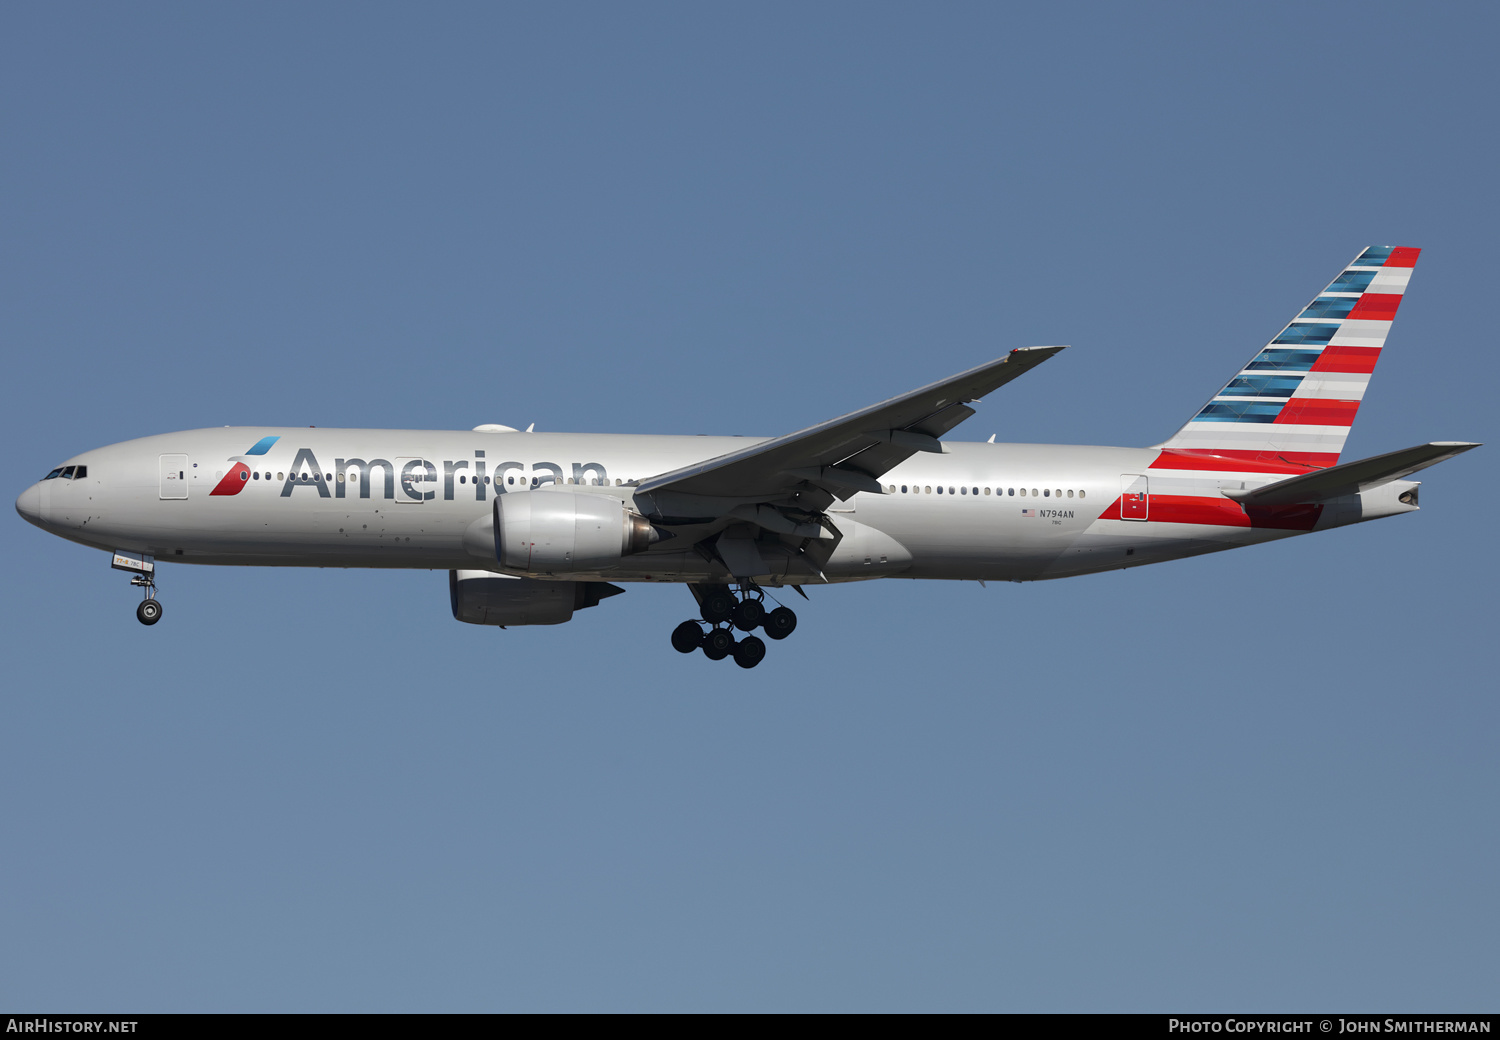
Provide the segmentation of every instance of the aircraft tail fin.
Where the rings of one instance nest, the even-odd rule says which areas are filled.
[[[1378,246],[1363,251],[1175,435],[1159,447],[1250,462],[1285,462],[1319,469],[1336,464],[1420,252],[1417,248]]]

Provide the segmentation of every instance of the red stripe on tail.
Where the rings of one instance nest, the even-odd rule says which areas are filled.
[[[1390,321],[1394,319],[1403,297],[1399,294],[1372,293],[1366,292],[1360,298],[1348,316],[1349,320],[1377,320]]]
[[[1292,398],[1276,418],[1275,423],[1284,424],[1341,426],[1351,426],[1361,402],[1306,398]]]
[[[1364,373],[1372,373],[1381,353],[1381,347],[1329,346],[1324,348],[1319,358],[1312,367],[1311,372]]]
[[[1308,531],[1316,525],[1323,508],[1322,504],[1300,504],[1269,506],[1245,506],[1228,499],[1150,494],[1148,523],[1172,523],[1230,527]],[[1100,515],[1100,520],[1121,520],[1119,498]]]
[[[1147,468],[1161,469],[1270,473],[1294,475],[1308,472],[1310,468],[1320,468],[1333,462],[1312,465],[1290,461],[1263,452],[1253,451],[1235,453],[1225,449],[1217,453],[1193,452],[1166,448]],[[1335,461],[1336,456],[1328,456]]]

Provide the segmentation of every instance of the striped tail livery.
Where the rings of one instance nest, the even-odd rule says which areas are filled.
[[[1252,463],[1279,463],[1318,469],[1336,464],[1419,255],[1418,248],[1375,246],[1364,250],[1177,433],[1160,447]]]

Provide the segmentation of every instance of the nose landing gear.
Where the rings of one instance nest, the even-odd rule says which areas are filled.
[[[144,598],[136,610],[137,619],[144,625],[150,626],[156,624],[162,616],[162,605],[155,597],[155,584],[154,580],[155,562],[153,556],[118,550],[113,555],[111,565],[113,569],[131,572],[130,586],[143,588]]]
[[[782,640],[796,628],[796,615],[783,605],[767,612],[763,602],[764,591],[754,585],[741,585],[737,594],[725,586],[692,587],[699,602],[702,620],[687,620],[677,626],[670,637],[673,648],[685,654],[701,649],[710,660],[721,660],[732,656],[736,664],[747,669],[755,667],[764,659],[767,647],[764,641],[753,634],[736,640],[735,629],[747,633],[759,628],[772,640]]]

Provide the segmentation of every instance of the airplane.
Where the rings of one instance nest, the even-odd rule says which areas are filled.
[[[970,406],[1066,348],[1033,346],[841,417],[775,438],[540,433],[491,423],[466,431],[229,427],[157,435],[100,448],[71,457],[18,496],[17,512],[42,530],[111,553],[111,564],[144,591],[136,616],[148,627],[163,617],[156,591],[157,563],[447,569],[451,612],[459,622],[502,627],[563,623],[634,582],[686,583],[699,610],[670,634],[674,649],[754,668],[772,641],[791,635],[797,616],[767,590],[884,578],[1016,581],[1046,580],[1178,559],[1416,511],[1420,484],[1406,477],[1480,445],[1469,442],[1434,442],[1341,464],[1340,454],[1420,252],[1413,247],[1366,248],[1170,438],[1149,448],[959,442],[942,438],[976,411]]]

